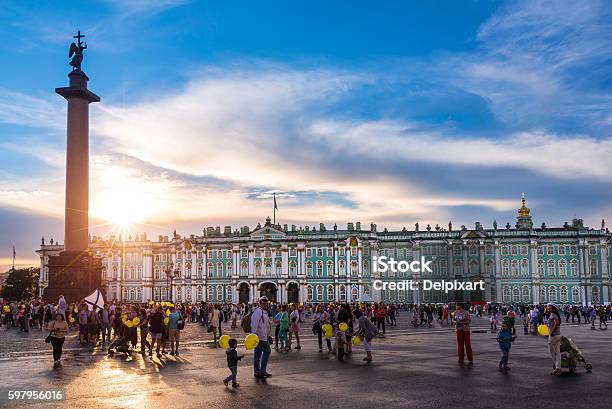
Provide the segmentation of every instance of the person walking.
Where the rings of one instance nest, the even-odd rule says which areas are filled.
[[[471,318],[469,313],[464,308],[463,303],[457,303],[454,321],[455,321],[457,345],[458,351],[458,363],[463,366],[464,362],[464,350],[467,357],[469,366],[473,364],[473,355],[471,345],[471,332],[470,328]]]
[[[53,350],[54,367],[58,367],[61,366],[61,359],[63,346],[68,329],[68,325],[64,318],[64,315],[60,313],[57,313],[54,320],[49,324],[49,329],[50,333],[48,339],[52,346]]]
[[[146,355],[146,348],[152,349],[148,341],[147,338],[149,331],[149,317],[145,308],[141,308],[140,311],[138,328],[140,329],[140,350],[142,355]]]
[[[366,356],[363,360],[367,362],[371,362],[373,358],[372,357],[372,348],[371,343],[374,337],[378,334],[378,330],[376,326],[365,316],[361,312],[357,307],[353,311],[353,315],[358,322],[358,329],[355,336],[360,338],[363,347],[366,353]]]
[[[323,332],[322,325],[329,323],[329,317],[328,313],[324,310],[323,306],[319,304],[316,308],[313,318],[314,323],[312,328],[313,332],[317,335],[318,339],[319,352],[322,352],[322,344]],[[329,353],[333,353],[331,342],[330,340],[326,338],[326,342]]]
[[[209,325],[212,330],[213,334],[214,342],[215,347],[218,347],[217,341],[218,335],[220,338],[221,334],[220,328],[222,319],[221,316],[221,311],[220,306],[216,305],[218,306],[213,306],[211,310],[210,309]]]
[[[184,319],[180,311],[176,311],[174,307],[170,307],[170,311],[168,328],[171,350],[170,355],[179,356],[178,346],[179,347],[180,336],[179,321]]]
[[[254,378],[263,379],[273,376],[267,372],[267,366],[271,351],[268,341],[270,324],[269,313],[269,302],[267,297],[262,296],[259,301],[259,306],[255,309],[251,315],[251,333],[255,334],[259,337],[259,342],[254,352]]]
[[[289,349],[293,348],[292,347],[292,338],[295,337],[298,345],[294,348],[298,350],[301,349],[299,332],[300,332],[301,315],[299,307],[295,304],[292,304],[291,307],[292,311],[290,315],[290,321],[289,344]]]

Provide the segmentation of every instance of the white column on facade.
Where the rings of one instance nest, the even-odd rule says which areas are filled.
[[[284,245],[281,249],[281,254],[282,272],[282,276],[283,276],[287,277],[289,273],[289,265],[288,248]]]
[[[252,278],[256,277],[255,276],[254,269],[254,249],[251,245],[248,250],[248,276]]]
[[[198,263],[197,256],[197,250],[194,248],[192,248],[191,270],[191,276],[193,280],[196,276],[197,278],[197,267]],[[192,296],[193,298],[193,293]]]
[[[530,261],[530,268],[532,279],[532,299],[535,304],[541,303],[540,294],[541,278],[538,271],[538,248],[539,244],[536,240],[532,240],[530,244],[530,250],[531,254]]]

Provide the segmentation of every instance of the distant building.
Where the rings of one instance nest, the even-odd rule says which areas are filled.
[[[134,238],[110,237],[106,239],[93,237],[89,249],[103,258],[103,286],[109,299],[138,302],[169,299],[170,278],[172,274],[172,300],[180,302],[251,302],[263,294],[281,302],[357,301],[367,294],[375,300],[399,302],[444,302],[453,300],[507,302],[608,303],[611,299],[612,234],[602,225],[601,229],[587,229],[579,218],[561,227],[534,227],[524,197],[514,226],[484,229],[478,221],[474,228],[448,229],[427,226],[423,231],[416,223],[414,230],[378,231],[375,223],[366,230],[358,223],[348,223],[346,229],[328,228],[322,224],[312,228],[272,224],[269,218],[252,231],[247,227],[232,231],[231,227],[207,227],[201,236],[160,236],[157,241],[148,240],[144,234]],[[377,277],[386,280],[429,279],[485,280],[485,292],[447,293],[433,291],[373,291],[372,283]],[[431,261],[432,274],[410,273],[405,276],[372,276],[373,258],[382,255],[401,260],[418,260],[422,256]],[[49,282],[45,265],[49,256],[61,252],[63,245],[42,243],[38,252],[41,261],[40,294]]]

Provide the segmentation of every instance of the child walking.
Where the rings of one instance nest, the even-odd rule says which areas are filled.
[[[335,330],[336,331],[335,336],[335,341],[337,356],[338,361],[342,362],[345,354],[345,345],[347,344],[347,340],[345,332],[340,330],[338,327],[338,324],[334,324]]]
[[[495,333],[497,331],[497,327],[499,320],[498,314],[497,310],[494,310],[492,315],[490,319],[491,333]]]
[[[227,363],[229,370],[230,368],[231,374],[227,378],[223,379],[223,384],[227,387],[230,381],[232,381],[232,387],[236,388],[240,386],[237,382],[237,373],[238,361],[244,357],[243,355],[239,356],[236,350],[237,340],[233,338],[229,340],[229,347],[226,352],[227,358]]]
[[[509,353],[511,347],[511,343],[516,339],[516,336],[513,336],[508,324],[504,322],[501,326],[501,330],[499,332],[497,336],[497,341],[499,345],[502,352],[502,357],[498,366],[500,371],[507,371],[511,369],[508,365]]]

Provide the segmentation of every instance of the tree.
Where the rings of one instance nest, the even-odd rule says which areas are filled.
[[[11,270],[8,272],[4,283],[0,291],[0,297],[10,300],[23,300],[38,296],[38,287],[40,270],[36,267],[29,267]]]

